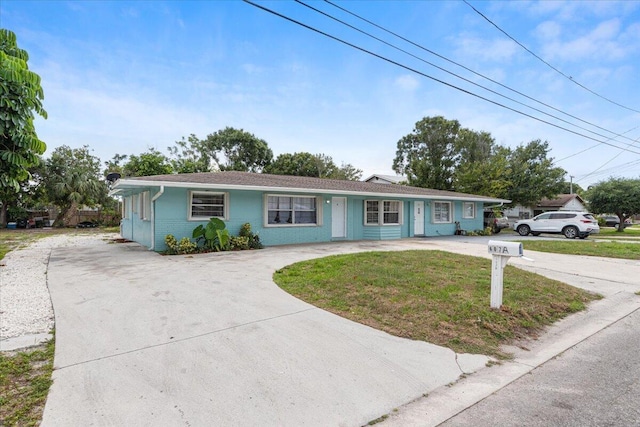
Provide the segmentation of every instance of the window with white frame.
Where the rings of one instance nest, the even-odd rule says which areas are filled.
[[[190,191],[189,216],[189,220],[200,220],[207,219],[214,217],[221,219],[226,219],[228,210],[228,193],[222,193],[203,191]]]
[[[365,200],[365,225],[397,225],[402,223],[402,202],[395,200]]]
[[[137,214],[138,212],[139,199],[139,195],[138,194],[134,194],[132,197],[132,213]]]
[[[145,220],[149,220],[148,216],[150,211],[150,206],[149,191],[146,191],[139,194],[139,215],[140,219]]]
[[[308,196],[295,196],[273,195],[268,195],[266,202],[266,211],[267,225],[276,226],[315,225],[319,225],[319,204],[316,197]]]
[[[435,201],[437,202],[433,202],[433,223],[451,223],[453,215],[452,214],[452,202],[439,202]]]
[[[476,217],[476,213],[475,204],[474,202],[464,202],[463,205],[463,218],[470,219],[474,218]]]
[[[122,202],[122,218],[125,219],[129,219],[130,215],[128,210],[128,206],[131,202],[132,198],[131,196],[129,197],[123,197]]]

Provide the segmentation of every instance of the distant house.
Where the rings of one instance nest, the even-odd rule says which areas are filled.
[[[547,211],[556,211],[560,210],[573,211],[581,211],[586,212],[587,210],[585,201],[577,194],[562,194],[553,199],[543,198],[534,208],[525,207],[518,205],[510,209],[505,209],[504,214],[511,219],[509,220],[527,219]]]
[[[406,179],[404,176],[388,175],[374,174],[362,181],[367,182],[385,184],[395,184],[406,183]]]
[[[536,207],[534,211],[534,215],[549,211],[565,210],[568,211],[578,211],[587,212],[585,201],[577,194],[562,194],[553,199],[542,199]]]
[[[400,185],[228,171],[224,172],[163,175],[119,179],[112,185],[112,194],[123,198],[123,217],[120,230],[123,237],[158,251],[165,249],[164,237],[171,233],[177,238],[190,237],[195,226],[206,223],[211,217],[221,218],[225,222],[231,234],[236,235],[244,223],[249,223],[265,245],[272,245],[349,240],[381,240],[420,236],[453,235],[458,221],[462,230],[483,229],[483,206],[510,201],[496,198]]]

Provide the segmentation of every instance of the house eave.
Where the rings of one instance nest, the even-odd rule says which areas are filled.
[[[112,195],[124,195],[126,189],[133,189],[143,187],[158,187],[163,186],[167,188],[183,188],[207,190],[233,190],[256,191],[275,193],[283,192],[288,193],[319,194],[318,193],[337,195],[355,195],[380,198],[392,198],[434,200],[454,201],[457,200],[487,203],[510,203],[511,200],[485,197],[479,197],[462,194],[455,196],[415,194],[378,192],[356,191],[313,188],[289,187],[228,184],[220,184],[164,181],[126,180],[121,179],[115,182],[110,193]]]

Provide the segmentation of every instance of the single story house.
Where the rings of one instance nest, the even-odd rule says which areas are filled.
[[[529,219],[544,212],[564,210],[567,211],[578,211],[585,212],[587,211],[586,202],[577,194],[559,194],[556,198],[552,199],[543,198],[535,207],[524,207],[520,205],[515,206],[509,209],[504,209],[504,215],[508,217],[511,221],[515,221],[519,219]]]
[[[415,187],[351,181],[230,171],[221,172],[161,175],[119,179],[113,184],[111,194],[121,196],[123,201],[122,237],[139,243],[154,251],[166,250],[164,239],[167,234],[173,234],[176,238],[191,237],[193,229],[213,217],[223,219],[231,235],[237,235],[243,223],[250,223],[254,232],[258,233],[264,245],[273,245],[350,240],[381,240],[420,236],[454,235],[457,221],[463,231],[483,229],[483,208],[485,204],[508,203],[509,201],[495,198]]]
[[[534,214],[537,215],[544,212],[551,211],[560,211],[558,210],[587,212],[586,202],[577,194],[562,194],[553,199],[543,198],[534,210]]]

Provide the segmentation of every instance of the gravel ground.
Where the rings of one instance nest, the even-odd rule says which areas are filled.
[[[51,331],[54,326],[54,314],[47,285],[47,269],[50,255],[53,249],[61,247],[72,247],[93,245],[103,240],[118,237],[113,233],[103,233],[101,234],[66,234],[47,237],[34,241],[25,248],[14,250],[8,253],[0,263],[0,350],[11,350],[36,344],[48,338]]]

